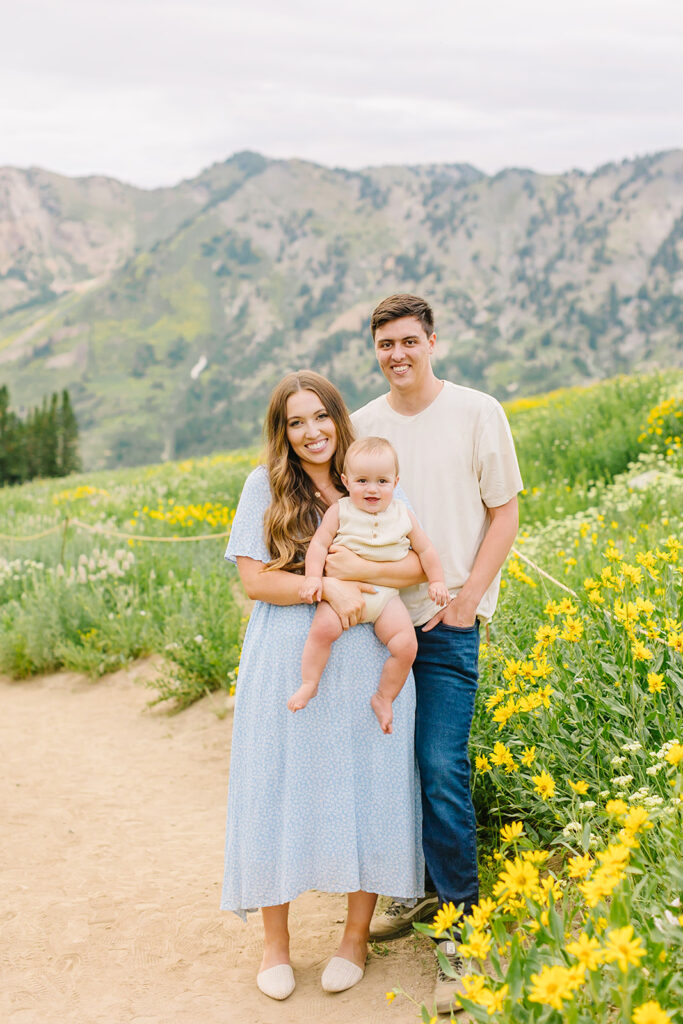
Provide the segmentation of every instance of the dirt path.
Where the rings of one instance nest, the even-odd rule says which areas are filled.
[[[219,718],[225,703],[209,697],[177,717],[145,708],[151,692],[140,684],[154,672],[154,663],[143,662],[93,684],[81,675],[63,673],[18,683],[0,677],[0,808],[3,836],[0,888],[0,1018],[10,1024],[288,1024],[323,1021],[327,1024],[398,1024],[419,1019],[414,1006],[401,998],[388,1008],[384,992],[399,983],[419,998],[431,992],[433,960],[426,943],[411,937],[390,944],[383,956],[372,954],[363,983],[347,993],[323,994],[318,982],[322,966],[334,951],[344,910],[343,898],[308,892],[292,906],[293,959],[298,989],[285,1003],[274,1003],[257,991],[254,979],[261,952],[261,926],[256,914],[245,924],[218,909],[221,876],[231,714]]]

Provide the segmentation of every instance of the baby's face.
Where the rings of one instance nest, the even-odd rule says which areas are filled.
[[[347,474],[343,478],[354,506],[370,513],[385,511],[392,499],[397,481],[394,460],[390,452],[358,454],[350,460]]]

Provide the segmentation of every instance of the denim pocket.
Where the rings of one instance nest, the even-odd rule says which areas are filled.
[[[438,624],[445,629],[457,633],[472,633],[479,629],[479,622],[478,620],[470,626],[460,627],[462,626],[455,626],[442,622]]]

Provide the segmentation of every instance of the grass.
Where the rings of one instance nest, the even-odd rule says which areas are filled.
[[[466,949],[492,963],[493,980],[471,988],[465,1006],[475,1020],[520,1024],[683,1023],[683,917],[677,900],[683,890],[682,812],[683,616],[681,574],[683,563],[683,382],[680,372],[614,380],[513,403],[507,407],[526,485],[521,501],[522,530],[503,574],[500,605],[483,652],[480,694],[472,730],[473,790],[480,829],[483,891],[486,897],[464,927]],[[149,652],[163,653],[165,667],[154,700],[179,710],[213,689],[231,690],[236,681],[244,614],[235,571],[222,560],[225,541],[244,478],[257,460],[252,451],[1,489],[0,521],[11,536],[55,532],[34,541],[6,541],[0,564],[0,669],[18,677],[65,666],[97,676]],[[539,575],[521,556],[540,566],[571,593]],[[186,543],[181,538],[216,533],[216,539]],[[447,910],[441,924],[454,924],[456,911]],[[154,543],[149,537],[174,537],[174,543]],[[588,953],[573,945],[581,934]]]

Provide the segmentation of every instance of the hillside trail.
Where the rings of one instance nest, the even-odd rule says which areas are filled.
[[[389,1007],[384,993],[399,984],[419,999],[431,996],[435,964],[427,941],[409,935],[371,953],[364,981],[346,993],[324,994],[318,982],[323,965],[336,949],[345,907],[344,897],[310,892],[292,903],[292,957],[298,987],[286,1002],[275,1003],[256,990],[255,975],[261,958],[262,930],[259,915],[250,915],[246,926],[234,915],[219,911],[231,722],[224,696],[209,696],[177,716],[147,707],[152,692],[143,685],[159,671],[153,658],[91,683],[84,675],[63,672],[16,683],[0,676],[0,804],[3,822],[3,853],[0,871],[0,1018],[8,1024],[288,1024],[325,1021],[329,1024],[402,1024],[420,1019],[415,1006],[401,996]]]

